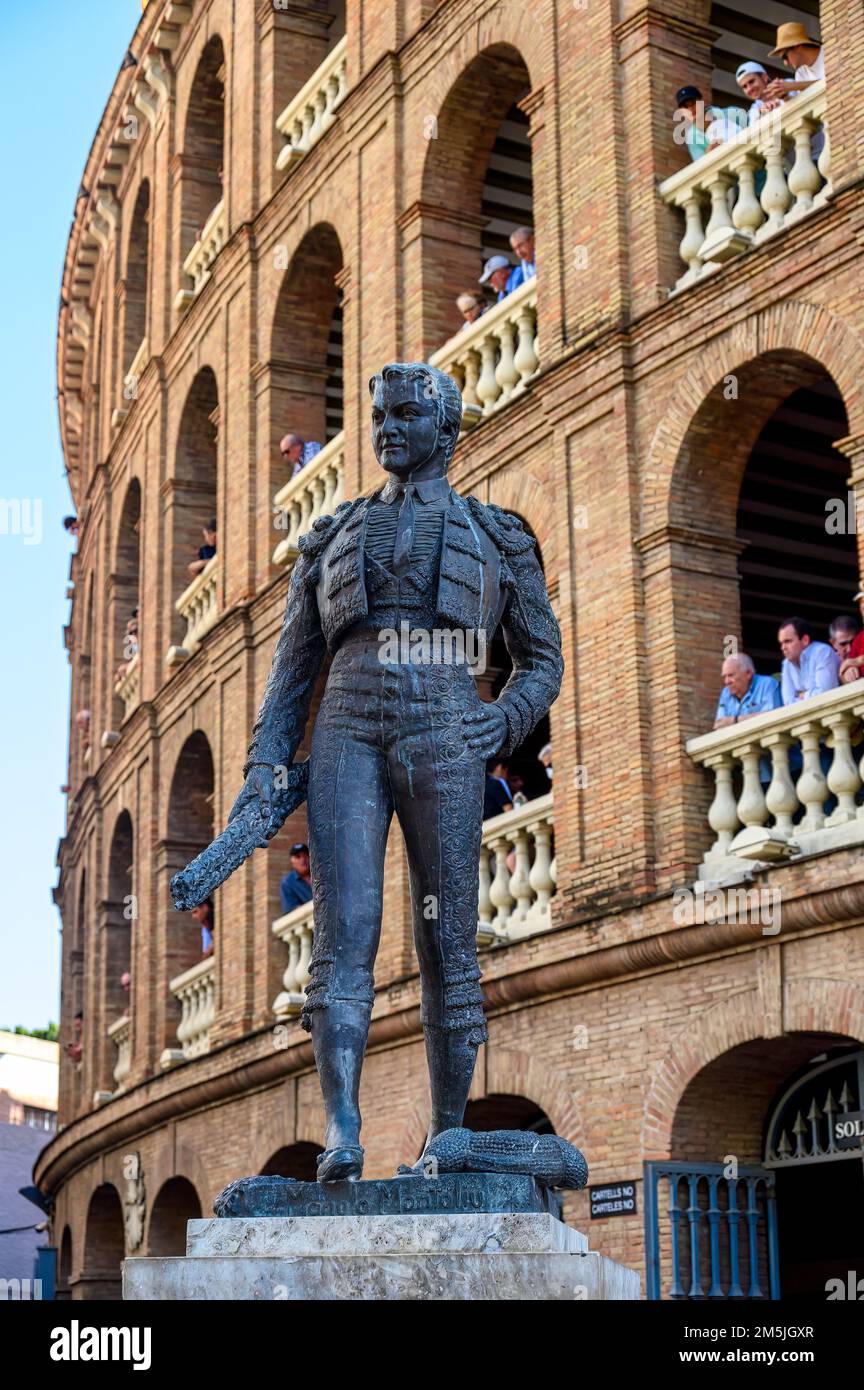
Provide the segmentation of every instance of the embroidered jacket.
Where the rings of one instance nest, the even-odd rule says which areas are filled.
[[[463,630],[489,645],[499,624],[514,668],[497,701],[507,720],[507,736],[501,752],[510,754],[527,736],[558,696],[563,673],[559,626],[551,608],[533,541],[516,517],[471,496],[462,497],[451,489],[444,517],[438,580],[436,627]],[[327,651],[335,652],[345,631],[369,612],[364,575],[364,541],[370,505],[380,492],[339,505],[334,516],[320,517],[301,539],[289,587],[285,616],[259,714],[254,726],[246,764],[290,765],[303,734],[314,687]]]

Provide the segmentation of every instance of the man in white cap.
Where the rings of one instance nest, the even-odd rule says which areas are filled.
[[[490,257],[485,263],[479,283],[484,286],[489,284],[496,293],[499,302],[505,298],[508,292],[508,283],[513,267],[509,259],[501,254]]]
[[[769,53],[769,57],[780,57],[785,66],[795,71],[795,77],[788,79],[773,79],[766,88],[765,98],[783,101],[825,78],[824,58],[820,42],[808,35],[802,23],[788,23],[778,26],[776,48]]]
[[[745,61],[739,65],[735,75],[737,84],[751,103],[748,112],[748,124],[753,125],[766,111],[765,93],[770,81],[767,71],[763,65],[754,61]]]

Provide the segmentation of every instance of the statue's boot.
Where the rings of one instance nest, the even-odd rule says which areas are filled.
[[[477,1028],[448,1029],[426,1024],[424,1030],[432,1103],[430,1123],[424,1150],[438,1134],[446,1130],[462,1126],[478,1052]],[[415,1165],[400,1165],[398,1173],[424,1172],[422,1155]]]
[[[326,1119],[325,1150],[318,1158],[317,1175],[319,1182],[357,1180],[362,1175],[364,1152],[359,1143],[361,1120],[359,1105],[360,1075],[367,1042],[371,1004],[337,999],[326,1008],[313,1010],[310,1021],[313,1049],[324,1101]]]

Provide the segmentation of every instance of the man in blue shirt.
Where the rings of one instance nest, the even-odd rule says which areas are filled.
[[[520,286],[536,276],[536,266],[533,228],[523,226],[516,229],[510,236],[510,245],[518,259],[517,264],[508,277],[506,288],[506,293],[510,293]]]
[[[728,657],[722,664],[722,677],[724,686],[719,698],[714,726],[717,729],[782,706],[781,687],[773,677],[756,674],[752,659],[746,654],[740,652],[736,655]]]
[[[828,644],[813,640],[811,626],[801,617],[789,617],[781,623],[778,632],[778,640],[783,657],[781,679],[783,704],[788,706],[833,689],[839,685],[839,656]]]
[[[508,257],[501,255],[496,255],[487,259],[478,283],[484,286],[488,284],[496,294],[498,302],[504,299],[509,292],[509,282],[514,269]]]
[[[283,878],[280,885],[280,895],[283,914],[287,914],[302,905],[312,900],[313,895],[308,845],[298,842],[291,847],[290,854],[291,869]]]

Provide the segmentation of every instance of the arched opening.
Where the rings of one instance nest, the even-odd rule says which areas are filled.
[[[528,1097],[501,1093],[489,1095],[481,1099],[469,1101],[466,1107],[464,1127],[476,1132],[488,1132],[496,1130],[512,1130],[527,1131],[539,1134],[555,1134],[555,1129],[546,1112]]]
[[[72,1241],[71,1230],[67,1224],[64,1229],[62,1234],[59,1255],[56,1294],[57,1301],[69,1301],[72,1295],[71,1290],[72,1264]]]
[[[82,868],[69,932],[71,944],[62,979],[64,995],[64,1034],[62,1040],[60,1080],[64,1102],[62,1106],[63,1119],[76,1116],[82,1104],[85,1047],[87,1042],[86,1020],[84,1014],[85,977],[88,902],[87,891],[87,871]]]
[[[758,671],[768,674],[779,669],[778,622],[788,614],[801,615],[811,624],[816,641],[829,642],[829,625],[836,616],[856,613],[854,596],[858,589],[858,566],[854,528],[828,532],[825,527],[832,499],[838,499],[846,510],[848,462],[832,445],[848,433],[846,412],[838,389],[826,372],[819,378],[793,391],[774,411],[757,436],[745,467],[738,504],[737,537],[745,546],[739,557],[741,634],[745,650],[752,656]]]
[[[157,1194],[150,1217],[148,1247],[148,1256],[181,1256],[186,1254],[186,1230],[188,1221],[200,1219],[202,1215],[201,1205],[196,1190],[190,1181],[181,1176],[175,1176],[164,1183]]]
[[[196,731],[187,739],[180,753],[171,783],[168,807],[168,845],[171,863],[181,869],[214,839],[214,765],[209,743],[202,731]],[[177,912],[171,903],[168,915],[167,938],[166,979],[170,980],[195,964],[202,956],[202,929],[190,914]],[[172,998],[174,1026],[179,1015],[179,1007]]]
[[[117,728],[138,702],[128,696],[128,676],[134,664],[138,664],[140,632],[139,627],[141,494],[139,479],[133,479],[127,488],[117,533],[112,591],[110,598],[112,613],[112,633],[114,705],[112,727]]]
[[[416,252],[406,269],[410,276],[422,276],[422,352],[431,353],[463,325],[455,300],[459,293],[484,294],[478,283],[485,260],[494,254],[507,256],[515,268],[519,259],[510,246],[510,235],[519,228],[534,226],[529,122],[519,103],[530,93],[530,73],[518,51],[508,44],[496,44],[483,51],[468,65],[450,89],[439,112],[433,138],[429,139],[422,186],[423,228]]]
[[[207,43],[201,55],[191,89],[185,123],[181,161],[180,200],[180,265],[199,238],[209,217],[222,199],[225,182],[225,89],[226,69],[224,47],[218,35],[214,35]]]
[[[125,1252],[123,1213],[120,1198],[113,1185],[106,1183],[96,1189],[90,1200],[86,1220],[82,1271],[73,1288],[73,1299],[78,1300],[96,1300],[119,1301],[121,1297],[121,1267]]]
[[[171,604],[170,627],[173,642],[179,644],[185,635],[186,624],[174,604],[202,570],[212,548],[205,534],[218,520],[218,388],[213,370],[204,366],[195,377],[183,407],[176,444],[174,475],[168,501],[170,507],[167,523],[171,529]]]
[[[149,256],[150,190],[149,182],[145,179],[140,185],[133,210],[127,246],[122,358],[123,378],[127,375],[147,333],[148,268]],[[132,382],[132,391],[137,390],[137,384]]]
[[[793,1033],[778,1039],[760,1039],[735,1047],[709,1063],[692,1078],[675,1108],[668,1160],[646,1164],[646,1208],[653,1218],[648,1224],[649,1298],[766,1298],[826,1300],[825,1279],[842,1274],[864,1258],[860,1224],[849,1220],[864,1200],[864,1177],[859,1153],[841,1158],[831,1134],[830,1115],[861,1108],[864,1067],[860,1046],[828,1033]],[[652,1267],[657,1281],[653,1294],[650,1287]]]
[[[308,1141],[300,1141],[281,1148],[272,1155],[261,1170],[261,1176],[279,1176],[296,1180],[313,1182],[317,1180],[317,1158],[323,1151],[323,1147]]]
[[[131,995],[131,964],[132,960],[131,937],[133,921],[137,918],[134,860],[134,839],[132,821],[128,812],[123,811],[116,822],[111,842],[108,867],[108,890],[104,908],[102,964],[104,971],[103,998],[103,1015],[107,1026],[128,1014]],[[103,1087],[106,1091],[114,1090],[113,1073],[117,1059],[112,1046],[108,1046]]]
[[[272,379],[271,414],[271,457],[279,459],[279,442],[287,433],[295,433],[308,443],[326,444],[343,429],[342,324],[342,290],[337,280],[344,263],[339,238],[331,225],[321,222],[304,235],[285,273],[275,307],[270,348]],[[276,465],[272,480],[274,492],[290,479],[288,465]]]

